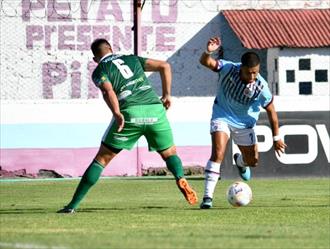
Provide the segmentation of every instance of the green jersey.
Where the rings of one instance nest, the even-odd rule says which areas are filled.
[[[128,106],[156,104],[161,104],[159,97],[153,89],[149,81],[144,72],[144,66],[146,59],[135,55],[128,55],[110,54],[102,59],[102,60],[93,72],[92,77],[94,83],[98,87],[106,82],[111,82],[113,89],[117,96],[121,110],[127,108]]]

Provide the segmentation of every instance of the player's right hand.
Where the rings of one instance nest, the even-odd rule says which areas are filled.
[[[117,123],[118,127],[117,132],[121,132],[123,130],[125,122],[124,116],[120,113],[116,114],[114,114],[114,117]]]
[[[277,141],[274,141],[274,148],[278,156],[280,157],[282,153],[285,153],[285,149],[287,146],[281,139]]]
[[[212,52],[216,51],[219,47],[220,47],[221,43],[220,37],[214,37],[210,39],[209,40],[207,44],[207,51]]]
[[[162,96],[161,100],[163,104],[163,106],[164,106],[166,110],[169,109],[170,105],[171,107],[171,96],[167,95],[163,96]]]

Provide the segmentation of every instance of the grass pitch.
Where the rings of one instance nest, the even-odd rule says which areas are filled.
[[[220,180],[215,195],[214,208],[210,210],[200,210],[198,206],[189,206],[177,188],[173,179],[145,178],[103,178],[91,190],[81,205],[78,214],[59,214],[55,212],[69,201],[78,183],[78,180],[5,182],[0,182],[0,248],[36,248],[40,249],[99,248],[236,248],[249,248],[276,248],[280,249],[293,248],[302,249],[313,248],[330,248],[330,178],[284,179],[254,179],[248,183],[253,190],[253,201],[246,207],[234,208],[227,203],[225,195],[226,189],[235,180]],[[197,191],[201,200],[203,191],[203,180],[198,178],[190,178],[190,183]]]

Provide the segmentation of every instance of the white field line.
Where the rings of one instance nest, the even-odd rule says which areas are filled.
[[[21,243],[10,243],[0,242],[0,248],[7,249],[7,248],[14,249],[69,249],[68,247],[60,246],[49,246],[33,244]]]

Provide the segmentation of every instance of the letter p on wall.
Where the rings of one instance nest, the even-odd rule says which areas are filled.
[[[42,74],[43,94],[43,98],[48,99],[53,99],[53,86],[59,84],[63,83],[66,80],[67,76],[67,70],[66,66],[62,63],[55,63],[49,62],[47,63],[43,63],[42,68]]]
[[[319,152],[318,143],[318,134],[320,139],[321,143],[328,161],[329,163],[329,135],[327,132],[325,125],[316,125],[316,129],[309,125],[285,125],[280,127],[280,134],[283,136],[285,141],[285,136],[306,135],[308,139],[307,143],[308,149],[308,153],[290,154],[283,153],[280,158],[277,154],[276,156],[281,163],[288,164],[308,164],[313,162],[317,157]]]

